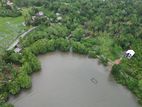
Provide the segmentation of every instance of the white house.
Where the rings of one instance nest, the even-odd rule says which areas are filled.
[[[129,59],[136,53],[132,50],[127,50],[125,54],[125,56]]]

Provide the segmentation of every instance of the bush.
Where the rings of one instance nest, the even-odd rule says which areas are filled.
[[[100,62],[106,66],[107,66],[108,62],[108,60],[104,55],[100,55],[99,60]]]
[[[66,52],[70,50],[70,45],[68,40],[61,38],[57,39],[56,39],[55,43],[56,47],[57,50],[58,48],[58,50]]]
[[[0,103],[0,107],[14,107],[12,104],[6,103]]]
[[[19,93],[20,89],[19,81],[17,81],[16,79],[11,81],[8,83],[9,94],[10,93],[14,95],[18,93]]]
[[[31,78],[25,73],[20,73],[19,75],[18,73],[17,81],[18,81],[21,88],[30,88],[32,83],[31,82]]]
[[[33,21],[31,17],[30,19],[25,21],[25,23],[27,26],[32,25],[33,26],[37,26],[41,24],[46,24],[47,26],[49,22],[47,17],[46,16],[43,16],[39,17],[35,17],[35,19]]]
[[[83,54],[87,54],[89,50],[87,49],[89,48],[87,48],[82,44],[80,42],[76,42],[72,41],[71,44],[71,45],[73,52]]]
[[[2,89],[0,92],[0,104],[4,102],[8,99],[8,92],[4,91],[6,92],[2,92]],[[0,107],[1,107],[1,106],[0,105]]]
[[[80,41],[84,35],[84,29],[80,26],[79,26],[72,32],[73,38],[74,38],[78,41]]]
[[[36,55],[41,54],[43,54],[47,52],[51,52],[55,50],[55,40],[53,39],[50,40],[46,39],[43,39],[39,40],[32,44],[29,48],[29,49],[32,53]]]
[[[22,13],[18,10],[17,9],[11,10],[12,9],[1,8],[0,11],[0,16],[3,17],[17,17],[22,15]]]
[[[9,56],[7,60],[9,60],[9,62],[12,62],[17,64],[21,63],[22,56],[21,55],[21,54],[13,52],[12,52]]]
[[[23,53],[23,57],[22,61],[24,65],[25,63],[29,64],[29,65],[25,67],[29,67],[30,66],[32,70],[32,72],[39,71],[41,68],[40,62],[39,61],[35,55],[31,53],[32,52],[27,49],[25,49]],[[30,73],[30,68],[29,68],[24,69],[28,71],[25,71],[28,72],[29,71]]]
[[[33,72],[29,62],[24,62],[22,66],[19,71],[24,73],[31,74]]]
[[[93,58],[97,58],[97,55],[95,51],[89,51],[88,53],[89,57]]]
[[[138,84],[139,90],[141,90],[142,92],[142,80],[139,80]]]

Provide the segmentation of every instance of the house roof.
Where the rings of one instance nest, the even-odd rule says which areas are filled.
[[[135,53],[134,50],[127,50],[126,53],[128,53],[132,55],[132,57]]]

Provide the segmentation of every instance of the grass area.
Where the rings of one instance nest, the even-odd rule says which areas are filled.
[[[24,22],[24,17],[22,16],[14,18],[8,17],[0,17],[0,48],[7,48],[17,37],[17,36],[23,32],[24,32],[25,27],[24,27],[22,23]]]
[[[102,35],[97,37],[96,40],[96,44],[99,49],[99,52],[105,56],[106,57],[112,60],[114,60],[121,57],[122,55],[122,48],[120,46],[116,45],[113,39],[114,38],[109,37],[111,36],[105,35],[104,34]]]
[[[30,13],[28,12],[33,8],[31,7],[27,8],[22,8],[22,15],[25,16],[25,15]]]

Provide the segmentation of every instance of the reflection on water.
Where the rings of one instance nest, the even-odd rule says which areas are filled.
[[[42,67],[42,71],[34,74],[32,76],[32,80],[33,84],[31,89],[26,91],[23,91],[20,95],[15,97],[11,96],[9,102],[13,103],[16,107],[140,107],[136,101],[135,97],[127,90],[123,87],[120,85],[116,84],[114,80],[109,76],[110,72],[103,66],[99,64],[97,60],[87,58],[87,57],[74,54],[65,54],[57,52],[45,55],[39,57],[40,62],[41,60]]]

